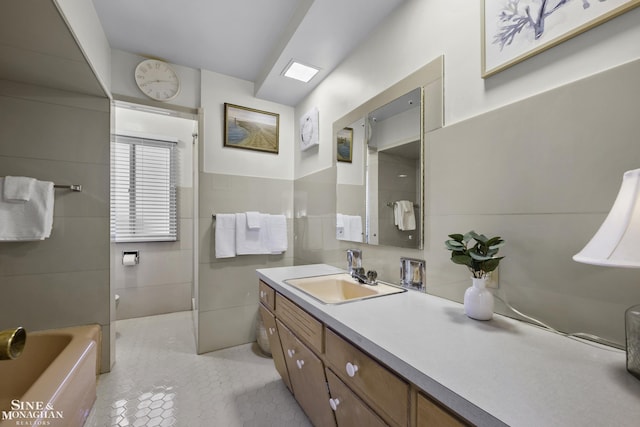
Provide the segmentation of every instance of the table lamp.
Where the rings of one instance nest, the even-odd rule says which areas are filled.
[[[631,267],[640,268],[640,169],[624,172],[622,184],[616,199],[608,215],[594,236],[580,252],[572,257],[575,261],[588,264],[618,267]],[[640,304],[626,309],[625,316],[627,370],[640,380]]]

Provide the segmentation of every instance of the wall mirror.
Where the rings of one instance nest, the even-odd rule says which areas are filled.
[[[337,154],[336,223],[336,239],[345,241],[417,249],[423,249],[424,233],[424,154],[424,140],[425,129],[434,129],[442,125],[442,60],[439,58],[360,106],[334,123],[333,131]]]

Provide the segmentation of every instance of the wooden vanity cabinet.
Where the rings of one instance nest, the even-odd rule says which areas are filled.
[[[328,403],[330,398],[325,378],[323,362],[283,324],[280,320],[276,320],[284,352],[287,366],[294,391],[294,396],[314,426],[323,427],[336,426],[334,415]]]
[[[339,427],[361,426],[374,427],[384,427],[388,425],[372,410],[348,387],[333,373],[330,369],[326,368],[326,376],[328,381],[331,397],[330,402],[330,406],[334,413]]]
[[[423,393],[417,393],[417,408],[416,427],[462,427],[468,425],[457,418],[422,394]]]
[[[326,335],[326,359],[329,365],[348,387],[355,391],[365,402],[375,409],[382,418],[391,425],[404,426],[409,425],[409,384],[393,373],[378,362],[332,331],[327,328]]]
[[[285,357],[282,349],[281,342],[276,323],[276,319],[273,313],[268,310],[263,304],[259,304],[259,312],[266,329],[272,356],[276,369],[282,378],[288,389],[293,393],[293,390],[289,376],[285,360]]]
[[[268,335],[276,368],[313,425],[317,427],[341,427],[361,426],[374,427],[390,426],[413,427],[456,427],[468,425],[379,362],[345,339],[265,283],[260,281],[259,285],[260,299],[260,310]]]

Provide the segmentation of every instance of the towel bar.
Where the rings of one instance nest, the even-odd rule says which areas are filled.
[[[68,189],[75,192],[81,192],[82,190],[82,185],[78,184],[64,185],[60,185],[54,184],[54,188],[67,189]],[[0,178],[4,178],[5,177],[0,177]]]
[[[54,185],[54,188],[67,189],[68,189],[75,192],[81,192],[82,190],[82,185],[77,184],[65,185],[56,185],[58,184]]]
[[[387,201],[386,206],[392,208],[394,207],[396,202],[388,202]],[[419,205],[414,203],[413,206],[416,209],[420,207]]]

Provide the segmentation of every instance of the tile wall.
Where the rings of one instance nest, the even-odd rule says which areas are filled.
[[[258,306],[258,293],[256,269],[292,265],[294,248],[292,212],[293,208],[293,184],[291,180],[261,178],[200,172],[199,177],[199,254],[198,315],[199,319],[198,336],[198,354],[254,341]],[[216,259],[215,254],[215,225],[211,214],[255,211],[272,214],[285,214],[288,220],[288,250],[280,255],[244,255],[231,258]]]
[[[399,283],[400,256],[426,259],[427,289],[430,293],[460,302],[469,283],[469,272],[450,262],[444,243],[448,234],[474,230],[489,235],[501,235],[507,242],[501,253],[507,257],[501,263],[498,295],[505,297],[518,309],[563,331],[592,333],[619,343],[624,342],[624,310],[640,301],[639,272],[635,269],[597,267],[574,262],[572,258],[590,239],[603,221],[617,195],[624,171],[640,167],[640,122],[636,119],[640,106],[640,60],[630,63],[455,124],[427,132],[425,152],[425,242],[423,250],[417,250],[339,242],[339,247],[313,250],[305,245],[296,246],[296,263],[324,262],[346,269],[345,248],[360,247],[363,251],[363,267],[377,269],[380,278]],[[296,190],[317,188],[320,182],[326,183],[322,198],[329,203],[331,168],[295,181]],[[514,315],[499,302],[495,308],[504,314]],[[307,213],[325,213],[324,206]]]
[[[0,175],[29,176],[59,184],[82,184],[82,193],[56,188],[53,230],[50,239],[33,242],[0,242],[0,329],[21,325],[30,331],[86,324],[101,324],[103,333],[102,369],[109,369],[110,309],[109,266],[109,153],[110,105],[108,99],[89,96],[4,81],[0,81]]]

